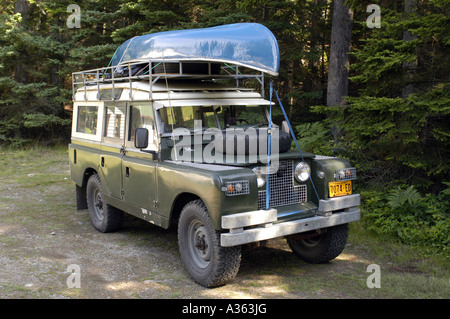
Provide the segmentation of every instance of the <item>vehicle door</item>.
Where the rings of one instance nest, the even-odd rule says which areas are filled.
[[[128,124],[127,135],[125,143],[125,151],[122,162],[122,171],[123,197],[126,203],[153,212],[157,212],[157,195],[156,174],[157,160],[151,152],[157,152],[158,149],[153,109],[151,102],[136,102],[128,104]],[[134,143],[136,128],[146,128],[149,133],[149,143],[147,148],[142,150],[135,148]]]
[[[105,102],[104,117],[104,127],[102,140],[103,140],[99,156],[99,168],[103,183],[103,190],[106,194],[119,199],[121,198],[122,184],[122,160],[123,152],[122,152],[125,140],[126,103],[121,102]]]

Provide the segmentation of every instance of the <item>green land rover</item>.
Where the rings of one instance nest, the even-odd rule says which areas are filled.
[[[244,55],[245,61],[235,55],[256,40],[252,34],[237,44],[222,34],[237,32],[242,39],[242,28],[249,28],[263,38],[262,31],[268,33],[272,48],[276,45],[269,30],[255,24],[239,24],[222,28],[191,30],[198,37],[189,37],[186,32],[177,31],[155,34],[176,44],[170,51],[183,50],[175,46],[185,39],[184,46],[195,47],[195,41],[210,42],[210,46],[220,46],[227,55],[231,51],[222,48],[227,45],[234,50],[233,57],[217,57],[216,50],[208,49],[208,55],[200,52],[170,56],[166,49],[158,57],[151,53],[141,57],[128,41],[117,50],[120,60],[108,67],[73,73],[73,121],[71,142],[69,146],[70,174],[76,185],[77,209],[88,209],[95,228],[102,232],[111,232],[120,229],[124,212],[166,229],[176,226],[181,259],[192,278],[205,287],[223,285],[237,275],[241,259],[241,246],[284,236],[293,252],[309,263],[324,263],[336,257],[345,249],[349,223],[360,219],[360,195],[353,193],[352,181],[356,178],[356,171],[346,160],[300,152],[291,148],[293,133],[287,118],[279,125],[273,123],[271,115],[275,104],[264,96],[264,73],[275,75],[278,71],[252,63],[258,59],[249,48]],[[261,93],[251,87],[252,80],[262,86]],[[153,38],[152,46],[157,46],[159,38]],[[278,55],[277,50],[271,50],[268,55]],[[259,52],[267,53],[259,43]],[[138,37],[131,40],[142,45]]]

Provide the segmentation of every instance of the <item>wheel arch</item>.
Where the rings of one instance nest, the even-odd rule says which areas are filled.
[[[89,167],[85,169],[81,183],[81,185],[76,184],[76,198],[77,210],[81,210],[86,209],[88,208],[87,203],[86,188],[88,179],[93,175],[98,173],[95,169]]]
[[[178,195],[177,196],[174,201],[172,207],[170,217],[170,227],[177,227],[179,218],[182,210],[185,205],[190,202],[196,200],[201,200],[206,204],[201,197],[195,194],[187,192],[183,192]]]
[[[91,175],[98,174],[96,170],[93,168],[89,168],[91,167],[87,168],[86,168],[84,173],[83,176],[83,180],[82,187],[86,187],[87,183],[87,182]]]

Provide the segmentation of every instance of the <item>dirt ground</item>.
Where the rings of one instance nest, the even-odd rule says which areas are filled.
[[[274,240],[264,247],[243,250],[241,267],[236,279],[225,286],[213,289],[203,288],[192,281],[182,265],[177,246],[177,235],[175,230],[164,230],[128,215],[122,230],[115,233],[104,234],[94,230],[87,210],[77,211],[75,205],[75,187],[69,176],[66,150],[59,149],[53,151],[1,152],[0,169],[0,298],[28,298],[33,299],[68,298],[95,299],[102,298],[186,298],[190,299],[203,298],[283,298],[424,298],[448,298],[450,294],[448,278],[426,273],[418,267],[419,262],[393,263],[370,252],[370,246],[350,240],[346,250],[334,261],[321,265],[310,265],[297,259],[283,239]],[[381,288],[369,288],[367,282],[370,275],[366,268],[372,264],[379,264],[381,271]]]

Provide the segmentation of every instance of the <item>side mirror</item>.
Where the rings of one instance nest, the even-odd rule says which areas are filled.
[[[136,128],[135,133],[134,146],[139,149],[143,149],[148,147],[148,142],[149,134],[147,129],[145,128]]]

